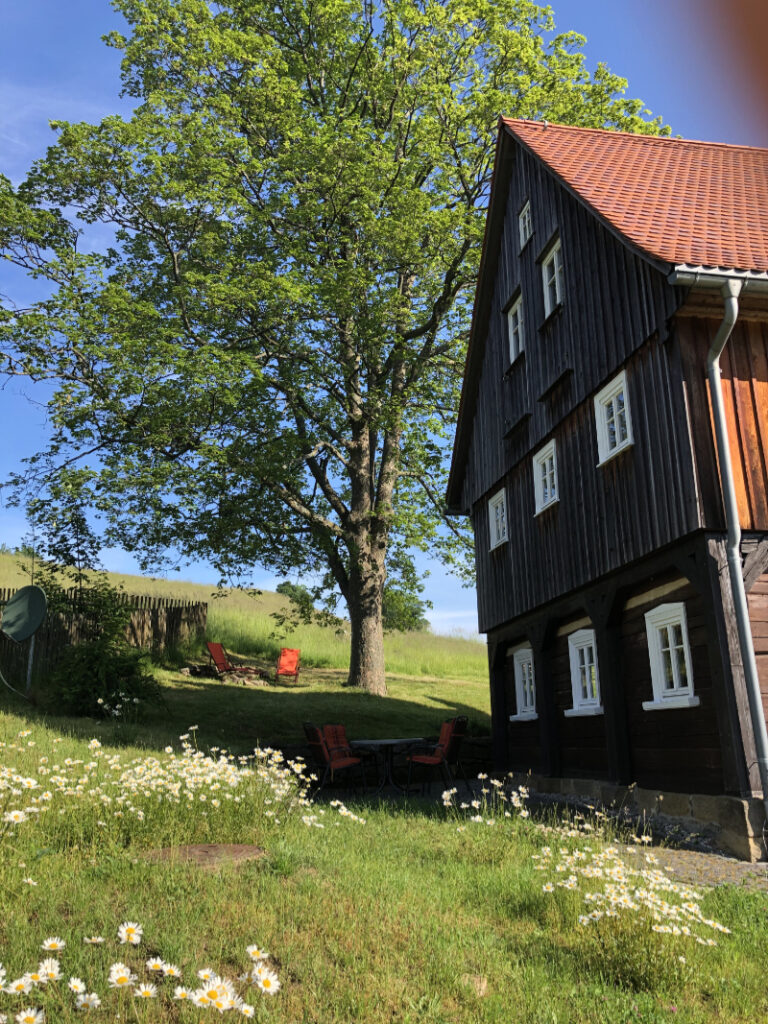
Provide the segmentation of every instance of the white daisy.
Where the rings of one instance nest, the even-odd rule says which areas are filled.
[[[43,1010],[30,1007],[23,1009],[20,1013],[15,1015],[15,1021],[19,1024],[44,1024],[45,1020],[45,1015]]]
[[[140,944],[143,934],[143,930],[142,926],[134,922],[123,922],[118,929],[118,937],[121,944],[128,943],[134,945]]]
[[[49,937],[41,945],[42,950],[50,952],[58,952],[64,949],[66,945],[65,941],[58,937]]]
[[[68,988],[73,992],[77,994],[81,994],[86,992],[86,985],[80,978],[74,977],[70,977],[68,984]]]
[[[100,997],[95,993],[79,994],[76,1001],[76,1005],[78,1009],[86,1010],[91,1009],[98,1009],[101,1005]]]
[[[123,988],[129,986],[137,980],[135,975],[128,966],[120,962],[111,965],[108,978],[108,983],[111,988]]]
[[[148,983],[141,983],[134,991],[134,995],[140,998],[148,999],[157,997],[157,988],[154,984]]]
[[[259,977],[255,979],[256,985],[264,992],[272,995],[276,994],[280,987],[280,983],[277,977],[272,971],[264,970]]]

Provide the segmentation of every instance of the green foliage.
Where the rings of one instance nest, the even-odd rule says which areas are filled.
[[[37,572],[37,582],[46,592],[49,616],[62,622],[63,629],[77,631],[77,642],[64,647],[46,683],[43,701],[49,709],[76,716],[107,717],[120,722],[141,720],[148,705],[162,703],[161,691],[154,677],[145,669],[145,657],[128,643],[126,632],[130,619],[130,609],[103,573],[90,574],[87,581],[81,577],[77,588],[66,588],[67,570],[49,564]]]
[[[0,327],[0,345],[12,370],[60,380],[49,411],[55,431],[50,451],[31,461],[51,519],[75,492],[106,519],[106,540],[157,559],[170,547],[214,562],[227,580],[247,579],[254,565],[320,579],[347,603],[354,653],[365,650],[363,620],[378,626],[390,551],[435,548],[447,557],[469,556],[469,531],[444,515],[445,470],[458,400],[493,164],[493,146],[498,114],[653,133],[663,129],[603,64],[590,76],[578,34],[553,35],[551,11],[526,0],[400,0],[396,3],[287,0],[211,4],[205,0],[114,0],[130,29],[109,39],[122,53],[123,89],[138,104],[130,120],[108,116],[100,125],[55,123],[59,138],[17,193],[4,185],[0,242],[10,259],[53,283],[53,295],[29,309],[7,312]],[[74,209],[82,222],[111,224],[116,243],[104,253],[82,253],[52,209]],[[374,639],[351,673],[384,684],[379,642]],[[98,462],[75,468],[74,457],[97,452]]]
[[[402,632],[425,631],[429,629],[429,623],[425,616],[426,604],[414,594],[387,584],[384,588],[383,595],[383,621],[384,629]]]

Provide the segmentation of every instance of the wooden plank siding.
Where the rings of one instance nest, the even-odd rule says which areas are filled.
[[[462,489],[461,507],[468,509],[486,497],[511,464],[540,445],[573,408],[613,376],[629,356],[652,335],[666,336],[668,321],[681,302],[681,290],[670,287],[662,273],[621,242],[563,187],[545,166],[516,145],[512,162],[506,213],[492,281],[485,284],[491,292],[487,334],[482,341],[484,352]],[[541,260],[555,237],[560,237],[564,271],[563,304],[545,321]],[[522,294],[525,326],[525,355],[510,366],[505,308],[516,294]],[[518,214],[527,198],[531,203],[534,234],[520,251]],[[570,371],[553,390],[548,392],[565,367]],[[505,441],[504,435],[517,426],[517,433]]]
[[[522,771],[539,771],[543,769],[540,736],[540,723],[538,718],[530,721],[508,722],[507,732],[508,738],[508,763],[507,767]],[[513,655],[510,649],[505,665],[506,708],[510,714],[518,713],[514,675]]]
[[[620,626],[623,677],[633,764],[633,780],[644,788],[663,788],[686,792],[714,793],[723,791],[723,761],[710,662],[710,638],[703,597],[689,584],[669,596],[634,605],[623,613]],[[685,605],[691,656],[694,694],[700,699],[699,707],[653,711],[643,710],[642,703],[653,698],[647,636],[644,617],[647,612],[667,601],[683,601]]]
[[[768,531],[768,323],[750,319],[738,320],[721,359],[723,395],[740,523],[745,531]],[[691,423],[691,436],[695,462],[695,473],[701,497],[701,525],[707,529],[725,530],[710,398],[706,374],[706,355],[720,323],[715,317],[679,316],[675,321]]]
[[[506,486],[509,541],[490,551],[489,521],[486,501],[478,502],[473,509],[478,587],[479,630],[486,631],[666,545],[698,528],[700,520],[676,345],[653,340],[641,348],[626,363],[628,401],[632,418],[634,445],[599,467],[592,396],[573,409],[552,433],[557,445],[558,503],[535,516],[532,458],[524,456],[491,491]]]

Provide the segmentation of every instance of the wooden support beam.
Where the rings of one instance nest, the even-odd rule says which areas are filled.
[[[492,744],[494,771],[499,772],[506,772],[509,763],[508,736],[507,724],[509,715],[506,697],[506,662],[508,642],[488,642],[489,673],[490,679],[490,696],[492,723]]]
[[[533,653],[537,713],[539,717],[539,736],[541,755],[541,769],[544,774],[555,778],[561,774],[561,754],[558,715],[550,666],[550,654],[554,638],[554,629],[549,619],[541,618],[533,624],[527,634]]]
[[[764,537],[759,541],[757,545],[746,557],[743,564],[742,571],[744,582],[745,590],[749,592],[761,576],[768,571],[768,537]]]

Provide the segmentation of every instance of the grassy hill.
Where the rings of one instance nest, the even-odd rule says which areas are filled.
[[[314,625],[303,626],[278,637],[272,613],[286,609],[287,601],[280,595],[270,591],[218,590],[213,585],[114,573],[108,573],[110,580],[130,594],[145,595],[208,603],[208,623],[207,638],[221,642],[233,653],[248,658],[264,658],[272,662],[281,646],[298,647],[302,652],[302,663],[313,667],[346,670],[349,662],[349,640],[348,627],[340,632]],[[484,643],[470,639],[438,635],[430,632],[388,633],[385,637],[386,668],[389,673],[454,680],[483,680],[487,678],[487,655]],[[0,552],[0,587],[19,587],[31,582],[30,576],[19,568],[19,556]]]

